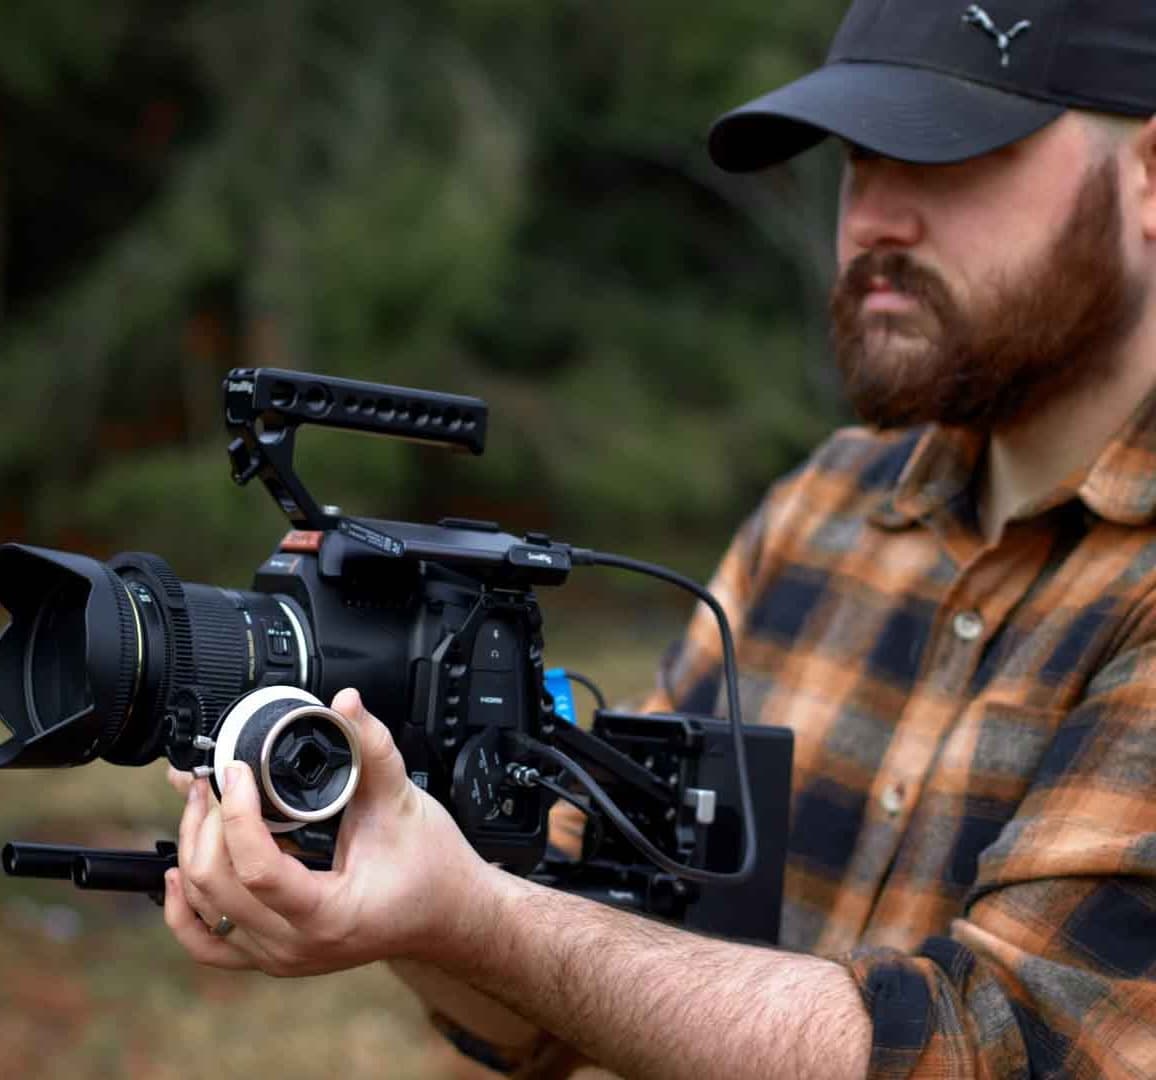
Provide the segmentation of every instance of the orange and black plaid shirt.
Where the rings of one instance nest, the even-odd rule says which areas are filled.
[[[1156,1077],[1156,401],[1153,397],[1086,471],[1013,521],[995,545],[985,545],[977,526],[972,483],[981,447],[959,433],[933,429],[887,437],[856,430],[839,433],[799,471],[777,484],[730,548],[712,585],[736,631],[745,721],[789,726],[796,734],[795,773],[781,946],[841,960],[856,979],[874,1024],[872,1077]],[[720,702],[719,644],[714,620],[700,609],[665,669],[651,708],[713,713]]]

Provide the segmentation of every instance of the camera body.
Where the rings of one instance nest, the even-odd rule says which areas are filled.
[[[438,564],[394,558],[369,548],[346,529],[399,530],[382,522],[352,522],[342,518],[337,527],[323,532],[291,532],[255,575],[255,591],[292,600],[306,614],[308,667],[317,674],[307,687],[325,701],[344,686],[357,686],[369,710],[388,723],[413,781],[452,809],[472,842],[487,859],[525,873],[540,861],[545,849],[547,804],[540,789],[508,787],[476,812],[459,758],[471,740],[482,734],[515,732],[537,738],[554,723],[552,702],[544,687],[542,617],[533,591],[528,585],[477,580]],[[484,524],[457,520],[422,532],[455,548],[501,536]],[[284,630],[267,631],[267,640],[284,649]]]

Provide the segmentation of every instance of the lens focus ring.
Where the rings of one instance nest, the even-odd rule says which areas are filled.
[[[128,721],[135,691],[141,675],[141,629],[128,592],[120,578],[108,568],[104,567],[117,608],[120,641],[118,674],[114,685],[113,694],[96,752],[101,755],[112,745],[123,731]]]
[[[148,651],[162,650],[163,658],[153,682],[155,686],[151,700],[137,702],[135,707],[142,711],[142,722],[147,726],[138,738],[129,737],[129,745],[116,748],[108,759],[121,764],[141,764],[154,754],[155,733],[147,730],[162,715],[172,690],[196,684],[197,673],[193,643],[193,633],[183,585],[168,563],[158,555],[145,552],[125,552],[114,557],[108,564],[120,577],[141,583],[151,593],[162,613],[164,631],[149,638]],[[150,665],[157,662],[150,658]]]

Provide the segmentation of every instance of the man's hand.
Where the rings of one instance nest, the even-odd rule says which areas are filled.
[[[343,690],[332,706],[358,726],[364,764],[359,788],[343,815],[332,872],[312,872],[280,849],[262,820],[258,794],[251,772],[243,765],[229,766],[221,803],[216,805],[204,779],[191,784],[179,834],[180,869],[166,874],[165,920],[187,952],[200,963],[231,969],[256,968],[277,976],[321,974],[395,956],[437,960],[443,946],[472,932],[467,920],[481,916],[489,868],[471,848],[444,807],[410,782],[388,729],[366,711],[356,691]],[[208,932],[224,914],[237,926],[226,938]]]
[[[388,730],[366,713],[356,692],[343,690],[333,705],[358,726],[363,752],[363,778],[342,822],[333,872],[312,872],[278,847],[261,819],[256,786],[244,767],[233,776],[219,807],[211,804],[204,780],[193,783],[179,835],[181,868],[166,875],[166,921],[194,960],[224,968],[258,968],[274,975],[320,974],[383,959],[415,959],[439,968],[624,1076],[695,1080],[703,1076],[847,1079],[866,1075],[871,1048],[871,1020],[847,969],[830,961],[708,939],[507,875],[480,860],[441,805],[410,783]],[[237,926],[226,938],[209,933],[224,914]]]

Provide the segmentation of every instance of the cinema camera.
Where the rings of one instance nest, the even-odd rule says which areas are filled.
[[[17,544],[0,546],[0,600],[12,618],[0,641],[0,717],[12,735],[0,748],[0,768],[74,767],[96,759],[141,766],[163,755],[176,767],[209,778],[218,796],[225,766],[238,759],[253,768],[269,829],[296,841],[298,856],[314,869],[328,869],[340,813],[356,787],[361,758],[353,727],[325,703],[340,687],[357,686],[368,708],[390,726],[413,781],[445,804],[483,857],[557,887],[703,929],[772,942],[776,939],[790,780],[791,737],[782,728],[742,727],[732,637],[719,604],[697,584],[661,567],[559,543],[540,533],[512,536],[488,522],[447,517],[435,526],[351,517],[314,501],[293,470],[294,437],[305,424],[392,436],[482,454],[488,410],[483,400],[274,369],[234,369],[223,383],[233,480],[260,479],[292,523],[290,531],[245,591],[183,582],[157,554],[125,553],[108,561]],[[598,708],[588,731],[558,708],[570,682],[544,670],[542,620],[534,587],[562,585],[575,565],[619,567],[649,574],[692,591],[716,614],[722,639],[729,722],[691,715],[640,716]],[[1,856],[8,874],[72,880],[79,887],[162,894],[164,871],[177,863],[175,845],[161,841],[153,853],[10,842]],[[589,816],[581,858],[570,860],[548,845],[548,808],[562,798]],[[748,751],[760,784],[752,795]]]

